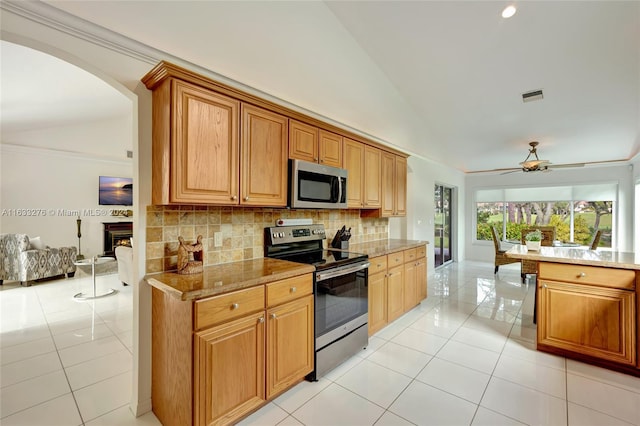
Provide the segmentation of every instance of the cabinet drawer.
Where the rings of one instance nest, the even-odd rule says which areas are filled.
[[[415,249],[408,249],[404,251],[404,262],[408,262],[415,261],[417,257],[417,249],[413,248]]]
[[[267,297],[267,306],[269,307],[277,305],[296,299],[305,295],[313,293],[313,274],[306,274],[271,283],[266,285]]]
[[[544,279],[590,285],[631,290],[635,289],[635,271],[629,270],[601,267],[577,265],[540,262],[539,267],[539,275],[541,279]]]
[[[393,253],[388,255],[388,267],[391,268],[395,266],[402,265],[404,262],[404,254],[401,250],[400,252]]]
[[[201,300],[195,302],[195,329],[200,329],[246,315],[253,312],[265,309],[264,285],[260,285],[255,287]]]
[[[426,245],[425,245],[418,247],[416,250],[416,256],[417,258],[421,258],[426,257]]]
[[[369,259],[370,263],[369,270],[368,269],[369,275],[377,274],[375,273],[386,271],[387,267],[387,256],[385,255],[386,256],[381,256]]]

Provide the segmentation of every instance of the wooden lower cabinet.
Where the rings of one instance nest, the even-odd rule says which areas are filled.
[[[152,403],[154,412],[163,425],[172,426],[195,425],[200,426],[233,424],[277,395],[303,379],[314,367],[314,321],[313,274],[306,274],[195,301],[182,301],[156,288],[152,289]]]
[[[538,292],[538,318],[537,329],[538,345],[543,345],[607,361],[631,365],[636,365],[635,330],[635,292],[628,290],[554,281],[540,278]]]
[[[264,311],[259,313],[195,333],[194,340],[194,425],[220,425],[229,424],[263,404],[265,400],[264,372],[265,360],[265,322]]]
[[[427,298],[427,265],[426,258],[424,257],[417,260],[416,269],[417,284],[417,288],[418,302],[419,302]]]
[[[404,264],[404,283],[403,296],[404,300],[403,309],[405,312],[411,309],[417,305],[417,284],[416,261],[411,261]]]
[[[413,249],[409,249],[370,259],[369,278],[369,290],[368,294],[369,306],[368,331],[370,336],[380,330],[406,312],[412,309],[427,297],[427,281],[426,246],[420,246]]]
[[[368,279],[369,288],[368,295],[368,332],[370,336],[372,335],[387,325],[387,278],[386,267],[385,271],[370,275]]]
[[[404,312],[404,265],[399,265],[388,270],[387,285],[387,317],[389,323],[401,316]]]
[[[267,334],[266,383],[267,399],[272,398],[298,381],[314,369],[314,323],[313,294],[268,310],[267,315]]]

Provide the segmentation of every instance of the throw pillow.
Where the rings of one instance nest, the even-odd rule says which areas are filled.
[[[36,236],[38,237],[30,237],[29,239],[30,245],[29,249],[45,249],[46,247],[42,241],[41,240],[40,236]]]

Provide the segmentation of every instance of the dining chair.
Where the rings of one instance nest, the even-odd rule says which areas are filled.
[[[499,235],[494,225],[490,227],[494,244],[495,254],[495,265],[494,274],[498,273],[499,266],[512,263],[516,263],[520,262],[520,260],[507,257],[505,254],[506,250],[501,249]]]
[[[542,232],[543,236],[541,243],[542,246],[552,246],[556,236],[556,226],[534,226],[521,229],[521,244],[526,244],[525,236],[530,232],[532,232],[538,229]],[[537,261],[533,260],[526,260],[522,259],[521,275],[522,281],[524,284],[527,274],[537,274]]]

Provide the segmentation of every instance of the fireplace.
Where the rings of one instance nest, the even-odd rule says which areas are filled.
[[[104,229],[104,256],[114,256],[116,246],[131,246],[131,238],[133,235],[133,226],[132,222],[117,222],[113,223],[103,223]]]

